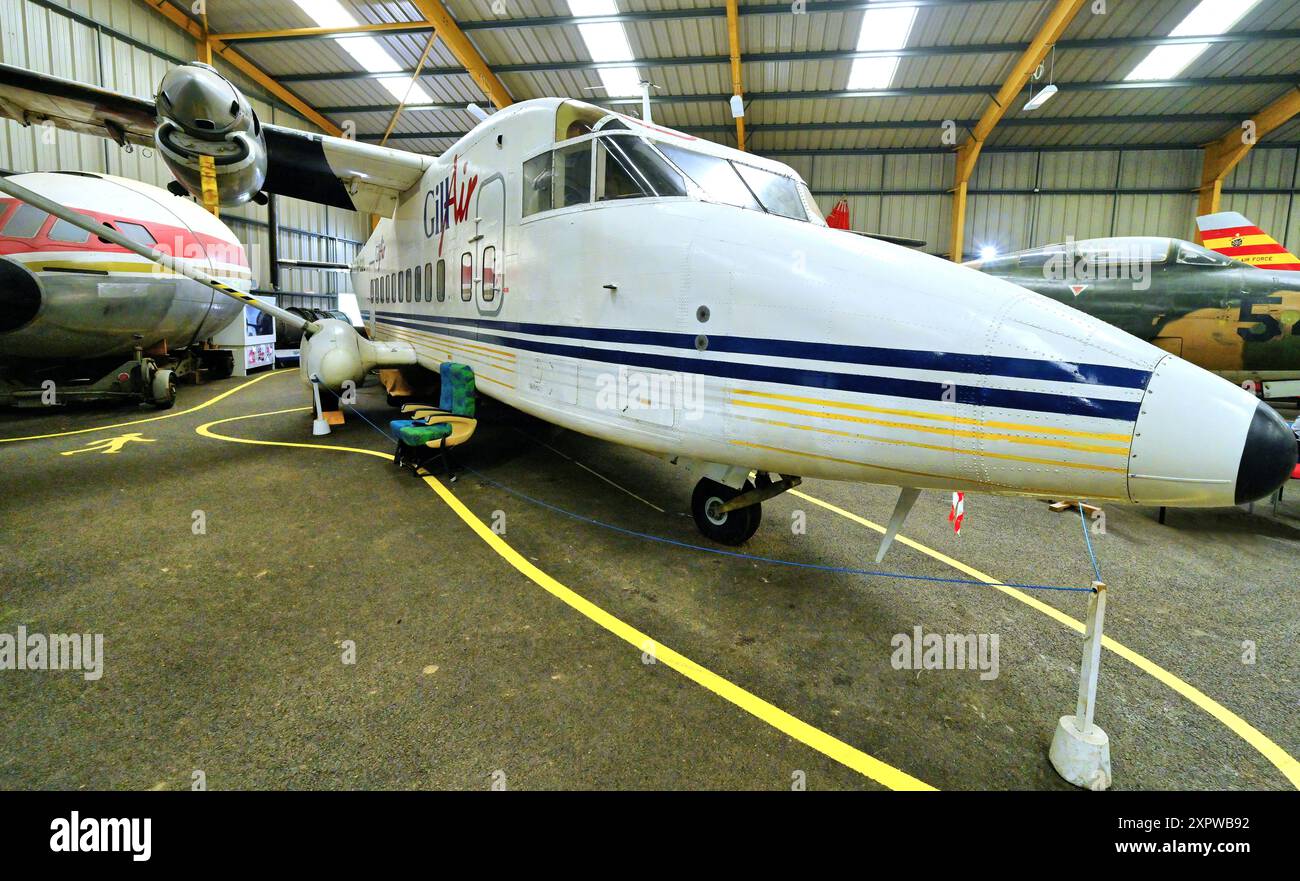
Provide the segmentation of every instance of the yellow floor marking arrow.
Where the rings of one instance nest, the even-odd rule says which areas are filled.
[[[67,456],[74,455],[79,453],[96,452],[103,454],[117,454],[126,446],[131,443],[154,443],[156,440],[144,438],[138,431],[114,437],[90,442],[79,449],[61,452],[60,455]]]

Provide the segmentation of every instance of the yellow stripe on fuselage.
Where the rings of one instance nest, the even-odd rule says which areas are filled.
[[[1064,441],[944,427],[935,427],[822,411],[806,410],[776,405],[733,399],[729,403],[739,406],[797,415],[879,426],[928,433],[988,440],[999,440],[1013,443],[1112,455],[1127,456],[1129,451],[1127,447],[1108,446],[1072,443]]]
[[[761,392],[737,388],[730,391],[735,394],[799,403],[819,405],[857,411],[899,416],[942,422],[1010,430],[1029,431],[1043,434],[1126,442],[1131,440],[1130,434],[1089,432],[1042,425],[1035,425],[979,419],[900,409],[875,407],[868,405],[800,396]]]
[[[1016,487],[962,476],[896,468],[821,454],[794,450],[752,442],[732,439],[728,442],[733,445],[860,467],[886,472],[932,478],[946,482],[955,487],[984,487],[993,491],[1004,492],[1009,489],[1013,489],[1018,493],[1045,496],[1058,495],[1061,490],[1029,487]],[[1128,502],[1127,498],[1091,494],[1087,498],[1098,501],[1111,501]]]
[[[764,424],[886,444],[974,456],[978,458],[990,458],[1044,465],[1054,467],[1061,467],[1124,474],[1128,473],[1126,468],[1021,456],[1013,454],[974,450],[880,437],[798,424],[765,419],[756,417],[750,420]],[[876,467],[867,463],[858,462],[854,464]]]
[[[164,277],[184,277],[165,269],[143,257],[136,261],[95,261],[49,260],[27,262],[21,265],[33,273],[47,271],[145,274]],[[247,279],[251,277],[250,273],[227,269],[213,270],[201,265],[200,270],[215,277],[222,277],[238,279]]]
[[[484,347],[471,346],[458,340],[454,342],[440,334],[430,331],[417,331],[381,322],[377,322],[387,332],[392,334],[399,339],[429,341],[449,350],[460,351],[479,357],[504,362],[500,369],[514,370],[513,355],[508,355],[509,361],[505,355],[490,354],[493,350],[478,351]]]

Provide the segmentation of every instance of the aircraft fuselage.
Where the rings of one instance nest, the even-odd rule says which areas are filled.
[[[713,186],[715,174],[683,149],[798,178],[785,166],[632,120],[624,125],[678,159],[690,193],[601,199],[610,152],[590,141],[628,135],[564,128],[565,102],[549,99],[518,104],[479,126],[436,163],[378,227],[357,258],[354,280],[376,338],[412,342],[425,368],[453,359],[474,367],[479,391],[562,426],[702,466],[706,474],[738,486],[750,469],[889,484],[1186,505],[1232,504],[1252,423],[1260,417],[1254,399],[1240,389],[1095,318],[1010,283],[897,246],[828,229],[813,215],[801,220],[719,202],[734,198],[716,187],[702,195],[687,166]],[[1198,412],[1179,403],[1188,394],[1205,404]],[[541,188],[547,208],[535,211]]]

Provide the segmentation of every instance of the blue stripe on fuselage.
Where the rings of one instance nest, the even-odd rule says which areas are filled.
[[[444,325],[433,332],[468,340],[507,346],[525,350],[600,362],[736,379],[941,402],[947,384],[933,381],[836,373],[822,370],[705,359],[621,349],[605,349],[502,336],[475,329],[479,325],[525,333],[548,333],[542,330],[524,330],[552,326],[452,319],[377,312],[389,324],[430,333],[429,323]],[[954,383],[955,402],[964,404],[1132,421],[1138,416],[1139,402],[1015,390],[984,388]],[[689,339],[694,351],[694,336],[670,333],[559,327],[580,339],[597,339],[586,334],[602,333],[635,335],[638,339],[600,339],[604,341],[668,346],[670,342],[648,342],[643,336]],[[977,364],[980,356],[962,356]],[[464,329],[444,326],[453,324],[468,326]],[[715,350],[714,338],[710,338],[709,349]]]
[[[969,373],[1014,378],[1102,385],[1122,388],[1145,389],[1150,377],[1150,371],[1131,368],[1050,360],[981,355],[729,336],[709,336],[709,351],[924,370]],[[380,311],[376,315],[414,321],[621,344],[635,344],[694,350],[696,336],[685,333],[571,326],[434,316]]]

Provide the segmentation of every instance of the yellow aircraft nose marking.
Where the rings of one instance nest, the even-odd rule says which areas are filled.
[[[117,454],[127,445],[134,442],[145,443],[157,442],[152,439],[144,438],[137,431],[111,438],[107,438],[91,442],[79,449],[61,452],[60,455],[67,456],[79,453],[94,452],[105,454]]]

